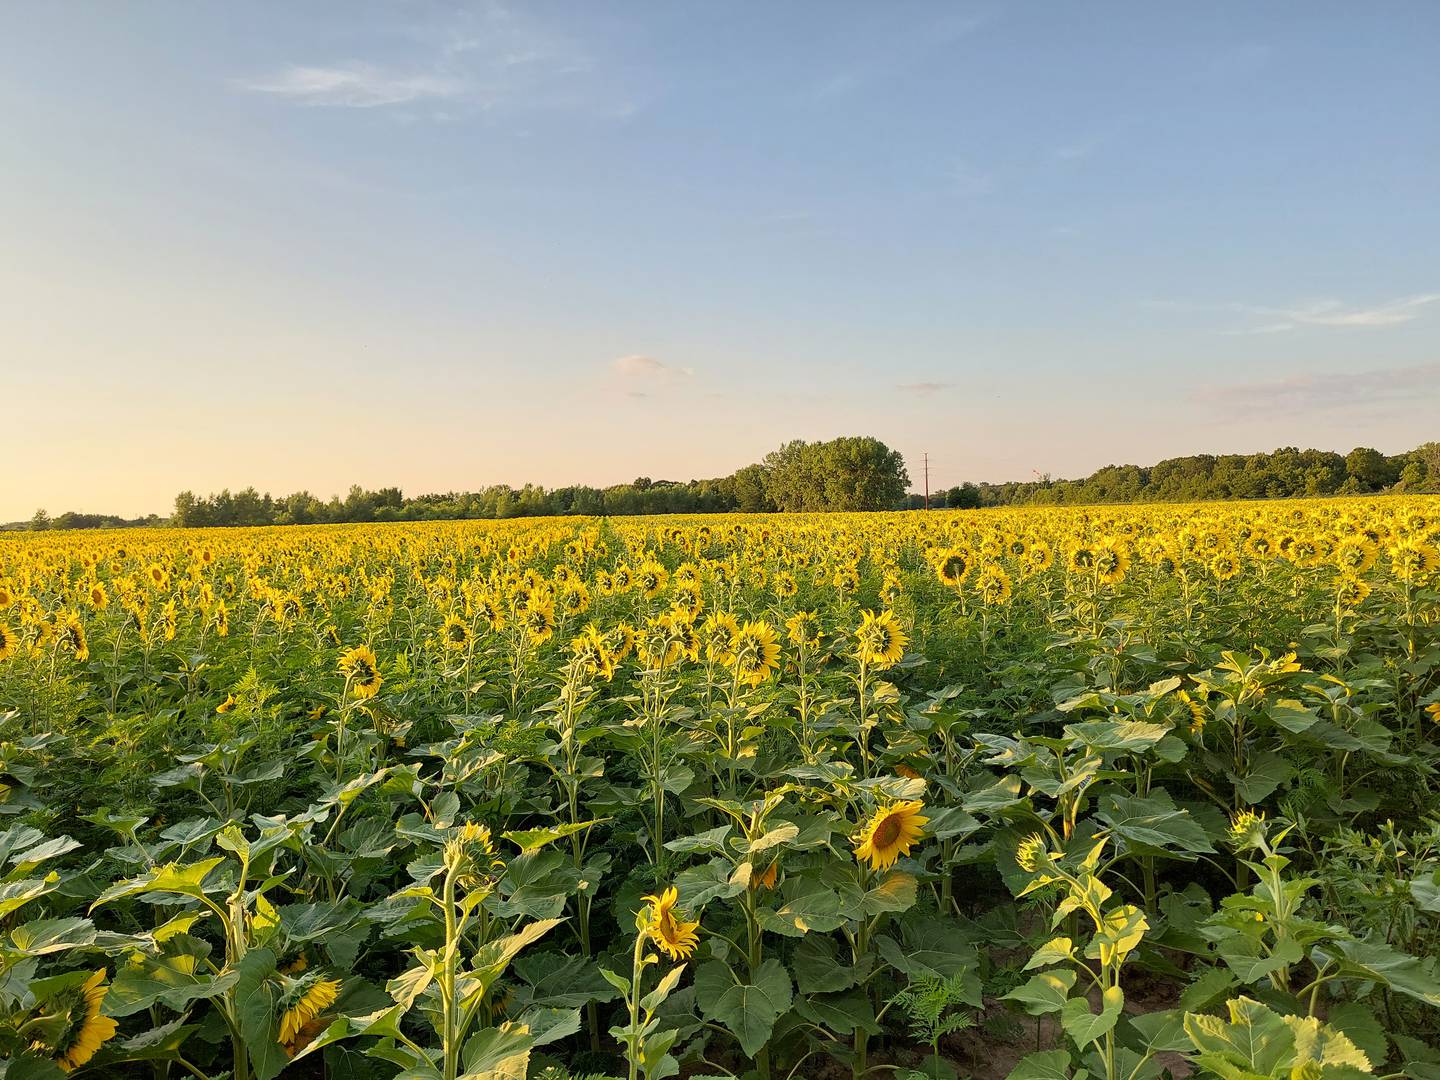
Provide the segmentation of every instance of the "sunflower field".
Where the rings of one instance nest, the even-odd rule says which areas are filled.
[[[86,1076],[260,1080],[283,1076],[453,1080],[874,1077],[1147,1080],[1162,1076],[1440,1079],[1440,498],[1373,499],[931,513],[670,517],[0,535],[0,1078]]]

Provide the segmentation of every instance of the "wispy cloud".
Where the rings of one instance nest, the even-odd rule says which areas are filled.
[[[1356,328],[1387,327],[1411,321],[1422,315],[1422,309],[1440,300],[1440,292],[1408,296],[1366,307],[1351,306],[1334,299],[1320,300],[1292,307],[1272,307],[1248,305],[1234,305],[1234,310],[1268,320],[1256,325],[1225,331],[1230,334],[1242,335],[1279,333],[1303,327]]]
[[[1350,411],[1362,407],[1423,403],[1440,397],[1440,362],[1422,365],[1340,373],[1307,373],[1277,379],[1209,386],[1195,391],[1192,396],[1195,401],[1222,409],[1229,414],[1306,413]]]
[[[955,385],[949,382],[933,381],[920,381],[916,382],[897,384],[895,389],[920,396],[929,396],[951,388]]]
[[[241,84],[244,89],[290,100],[300,105],[330,107],[372,108],[413,103],[429,99],[448,99],[462,96],[469,89],[463,79],[430,72],[405,72],[386,69],[355,61],[331,67],[291,66],[270,77]]]
[[[637,109],[613,71],[600,81],[600,66],[586,47],[560,28],[543,23],[524,8],[513,10],[496,1],[469,7],[437,21],[422,21],[394,29],[387,38],[376,42],[370,55],[317,62],[303,59],[270,73],[233,80],[237,88],[303,106],[370,109],[446,103],[452,107],[485,110],[502,108],[572,109],[622,118]],[[436,111],[437,120],[450,114]]]
[[[612,368],[618,375],[628,378],[655,381],[667,381],[679,378],[688,378],[694,374],[693,369],[668,364],[651,356],[639,354],[621,356],[612,362]]]

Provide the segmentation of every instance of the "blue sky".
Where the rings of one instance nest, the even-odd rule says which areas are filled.
[[[869,432],[932,466],[931,485],[1085,473],[1104,463],[1290,445],[1401,450],[1440,434],[1440,46],[1440,7],[1432,3],[1096,4],[785,3],[243,4],[32,4],[10,18],[0,42],[0,349],[11,465],[0,488],[0,519],[74,508],[133,513],[165,510],[176,490],[256,485],[276,492],[398,484],[411,493],[532,480],[546,484],[723,475],[790,438]]]

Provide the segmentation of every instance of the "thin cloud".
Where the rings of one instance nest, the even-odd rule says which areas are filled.
[[[372,108],[413,103],[426,100],[459,98],[469,89],[464,80],[431,73],[391,71],[358,61],[332,67],[290,66],[277,75],[268,79],[240,84],[244,89],[289,100],[301,105],[323,107]]]
[[[693,369],[671,365],[651,356],[638,354],[619,357],[613,362],[612,367],[615,372],[623,377],[659,381],[681,378],[688,378],[694,374]]]
[[[1341,373],[1302,374],[1276,379],[1205,387],[1194,392],[1193,399],[1231,414],[1304,413],[1349,411],[1360,407],[1421,402],[1440,397],[1440,362],[1423,365]]]
[[[393,52],[379,63],[371,57],[353,57],[316,63],[301,59],[272,73],[233,80],[239,89],[303,106],[372,109],[446,103],[457,109],[480,110],[513,109],[582,111],[618,119],[632,115],[639,107],[623,89],[624,79],[614,71],[603,72],[587,48],[561,29],[542,22],[523,9],[513,10],[495,2],[467,8],[436,22],[422,21],[396,29],[384,45]],[[429,115],[438,120],[452,118],[449,113],[439,109]]]
[[[954,384],[949,382],[929,381],[921,381],[917,382],[897,384],[896,390],[921,396],[929,396],[943,391],[952,388]]]
[[[1299,306],[1286,308],[1245,305],[1236,305],[1233,309],[1269,320],[1259,325],[1226,331],[1231,334],[1260,334],[1277,333],[1304,327],[1353,328],[1368,328],[1392,326],[1408,322],[1420,317],[1424,308],[1440,300],[1440,291],[1404,297],[1368,307],[1349,306],[1338,300],[1326,299]]]

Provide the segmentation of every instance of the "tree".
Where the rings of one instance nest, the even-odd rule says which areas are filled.
[[[31,520],[30,527],[32,531],[43,531],[51,528],[52,522],[49,514],[43,507],[36,510]]]
[[[1375,491],[1394,483],[1398,476],[1398,469],[1392,470],[1387,458],[1376,449],[1356,447],[1345,457],[1346,474],[1355,481],[1361,491]]]

